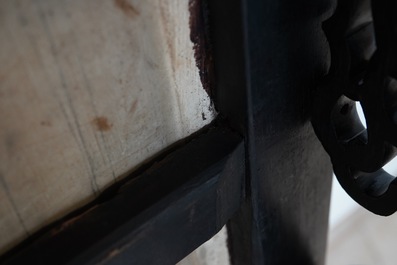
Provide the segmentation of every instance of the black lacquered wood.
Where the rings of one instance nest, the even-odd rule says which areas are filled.
[[[35,238],[23,244],[1,258],[1,264],[174,264],[218,232],[240,206],[243,194],[244,164],[244,150],[241,137],[222,126],[212,128],[192,140],[180,148],[170,153],[163,158],[152,162],[152,166],[125,184],[112,191],[112,195],[78,214],[70,216],[37,234]]]
[[[330,44],[331,54],[331,67],[329,73],[322,81],[316,93],[313,108],[313,122],[316,132],[324,147],[330,155],[333,163],[335,173],[341,185],[356,202],[370,211],[380,215],[389,215],[397,211],[397,187],[395,177],[384,171],[382,167],[391,160],[397,151],[397,123],[393,120],[397,102],[397,94],[395,78],[395,62],[397,62],[397,36],[394,30],[396,26],[395,13],[397,6],[395,1],[340,1],[333,16],[324,23],[324,29]],[[356,101],[361,103],[366,120],[366,127],[362,126],[356,111]]]
[[[229,241],[233,264],[269,264],[273,265],[298,264],[323,264],[325,251],[331,181],[331,166],[327,156],[316,137],[310,123],[314,90],[320,80],[327,72],[329,64],[329,48],[321,26],[323,21],[330,17],[332,13],[333,1],[239,1],[209,1],[214,54],[215,67],[218,96],[218,102],[234,102],[234,107],[228,104],[218,105],[223,114],[241,129],[246,139],[247,157],[247,199],[240,211],[229,224]],[[230,77],[235,82],[229,86],[223,86],[230,82]]]

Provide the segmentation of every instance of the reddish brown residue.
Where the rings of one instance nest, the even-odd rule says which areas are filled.
[[[124,14],[131,18],[133,18],[139,15],[140,14],[138,10],[131,4],[127,1],[129,0],[114,0],[114,2],[117,7],[122,10]]]
[[[210,42],[207,4],[206,0],[189,0],[190,24],[190,38],[194,45],[194,55],[196,60],[196,64],[199,70],[200,79],[203,87],[212,100],[213,96],[212,91],[214,76],[213,64],[213,60]]]
[[[108,119],[106,117],[100,116],[102,117],[96,117],[96,118],[92,120],[92,124],[95,126],[98,131],[109,131],[113,126],[113,124],[109,123]]]
[[[72,225],[82,217],[78,216],[73,218],[72,218],[66,221],[59,226],[55,228],[52,229],[50,233],[52,237],[53,236],[59,234],[61,232]]]
[[[77,222],[83,217],[99,206],[95,205],[86,211],[80,214],[65,221],[58,226],[54,228],[50,231],[51,236],[54,236],[58,234],[69,227],[73,225]]]

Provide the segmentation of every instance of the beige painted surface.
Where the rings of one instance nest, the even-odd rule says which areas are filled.
[[[41,227],[93,198],[107,186],[141,162],[175,141],[192,133],[211,121],[215,115],[208,97],[202,87],[194,58],[193,45],[190,39],[188,1],[160,0],[56,0],[19,1],[0,0],[0,190],[0,252],[4,251]]]
[[[328,241],[326,265],[395,265],[397,262],[397,254],[396,250],[397,242],[397,214],[386,217],[375,215],[360,207],[356,210],[352,212],[342,221],[336,226],[330,230]]]

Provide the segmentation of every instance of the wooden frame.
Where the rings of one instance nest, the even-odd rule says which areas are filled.
[[[39,232],[33,237],[2,257],[1,262],[5,264],[174,264],[213,235],[227,222],[232,264],[323,264],[324,260],[331,181],[331,166],[328,158],[314,134],[310,123],[312,92],[317,82],[327,70],[327,50],[321,24],[330,14],[331,1],[310,1],[306,4],[275,1],[227,1],[214,0],[207,3],[215,67],[216,85],[215,100],[219,113],[218,121],[185,144],[171,151],[161,159],[152,161],[149,166],[129,177],[130,181],[113,186],[92,204]]]

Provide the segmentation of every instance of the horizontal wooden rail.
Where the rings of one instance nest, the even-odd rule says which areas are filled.
[[[70,217],[42,231],[32,239],[2,257],[0,263],[9,264],[174,264],[218,232],[240,207],[244,192],[244,149],[242,137],[222,126],[211,128],[188,143],[167,155],[162,159],[153,163],[151,167],[123,185],[112,191],[113,195],[78,214]]]

